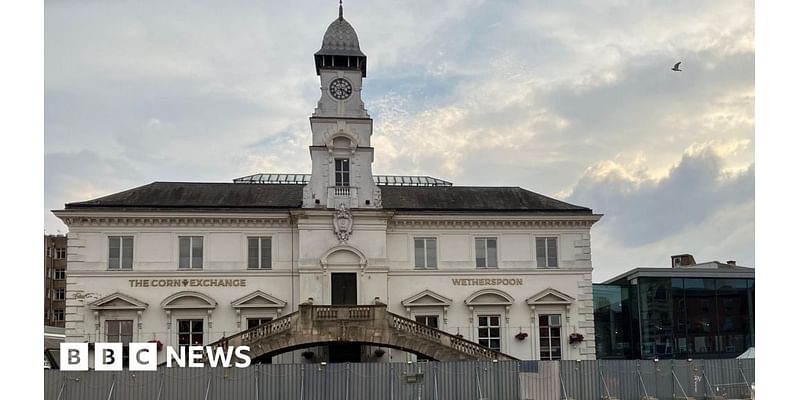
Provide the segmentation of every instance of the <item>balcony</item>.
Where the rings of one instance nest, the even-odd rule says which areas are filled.
[[[328,186],[327,207],[330,208],[336,208],[341,204],[345,204],[348,208],[357,207],[359,206],[358,201],[358,193],[356,187],[348,186]]]

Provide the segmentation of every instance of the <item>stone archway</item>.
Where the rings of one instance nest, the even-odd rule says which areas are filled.
[[[245,345],[250,347],[250,355],[254,358],[264,355],[276,354],[295,349],[330,343],[343,343],[366,344],[395,348],[427,356],[440,361],[481,360],[515,360],[512,356],[487,348],[457,336],[429,327],[386,310],[386,305],[382,304],[367,306],[316,306],[309,304],[302,304],[299,311],[262,325],[216,342],[210,345],[224,347]]]

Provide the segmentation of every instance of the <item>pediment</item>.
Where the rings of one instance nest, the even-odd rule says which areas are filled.
[[[552,304],[570,304],[575,302],[574,298],[559,291],[551,288],[548,288],[530,297],[526,300],[527,304],[531,305]]]
[[[258,290],[231,302],[231,306],[234,308],[285,308],[287,302],[263,292]]]
[[[465,300],[465,304],[470,306],[491,305],[511,305],[514,301],[513,297],[503,291],[496,289],[484,289],[476,292],[471,295]]]
[[[164,309],[211,309],[216,308],[217,302],[210,297],[200,292],[188,291],[184,291],[173,294],[162,301],[161,306]]]
[[[401,301],[402,305],[406,307],[425,306],[438,306],[447,307],[452,305],[452,299],[446,297],[427,289],[419,293]]]
[[[117,292],[90,303],[89,307],[94,310],[143,310],[147,308],[148,304],[131,296],[126,295],[119,292]]]

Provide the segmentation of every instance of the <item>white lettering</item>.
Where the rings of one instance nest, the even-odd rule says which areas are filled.
[[[248,367],[251,363],[251,359],[249,355],[250,347],[248,346],[236,346],[235,351],[236,357],[243,361],[234,363],[236,367],[243,368]]]
[[[167,367],[172,367],[172,361],[175,361],[179,367],[186,367],[186,361],[184,357],[185,355],[185,351],[181,351],[177,352],[173,347],[167,345]]]
[[[204,365],[199,361],[203,359],[204,346],[189,346],[189,361],[188,363],[189,367],[201,367]]]
[[[209,345],[206,349],[210,366],[215,368],[219,362],[222,362],[222,366],[226,368],[230,367],[231,359],[233,355],[233,348],[229,347],[226,349],[219,347],[212,348]]]

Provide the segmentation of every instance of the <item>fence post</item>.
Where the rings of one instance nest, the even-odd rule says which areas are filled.
[[[255,393],[255,400],[259,400],[259,380],[258,382],[259,374],[259,369],[257,365],[254,369]]]
[[[107,399],[107,400],[111,400],[113,393],[115,385],[117,375],[115,374],[112,379],[112,385],[111,385]]]
[[[62,383],[59,393],[56,400],[61,400],[62,395],[64,391],[67,380],[66,378]]]
[[[162,371],[159,385],[157,396],[156,400],[160,400],[164,381],[165,372]]]

